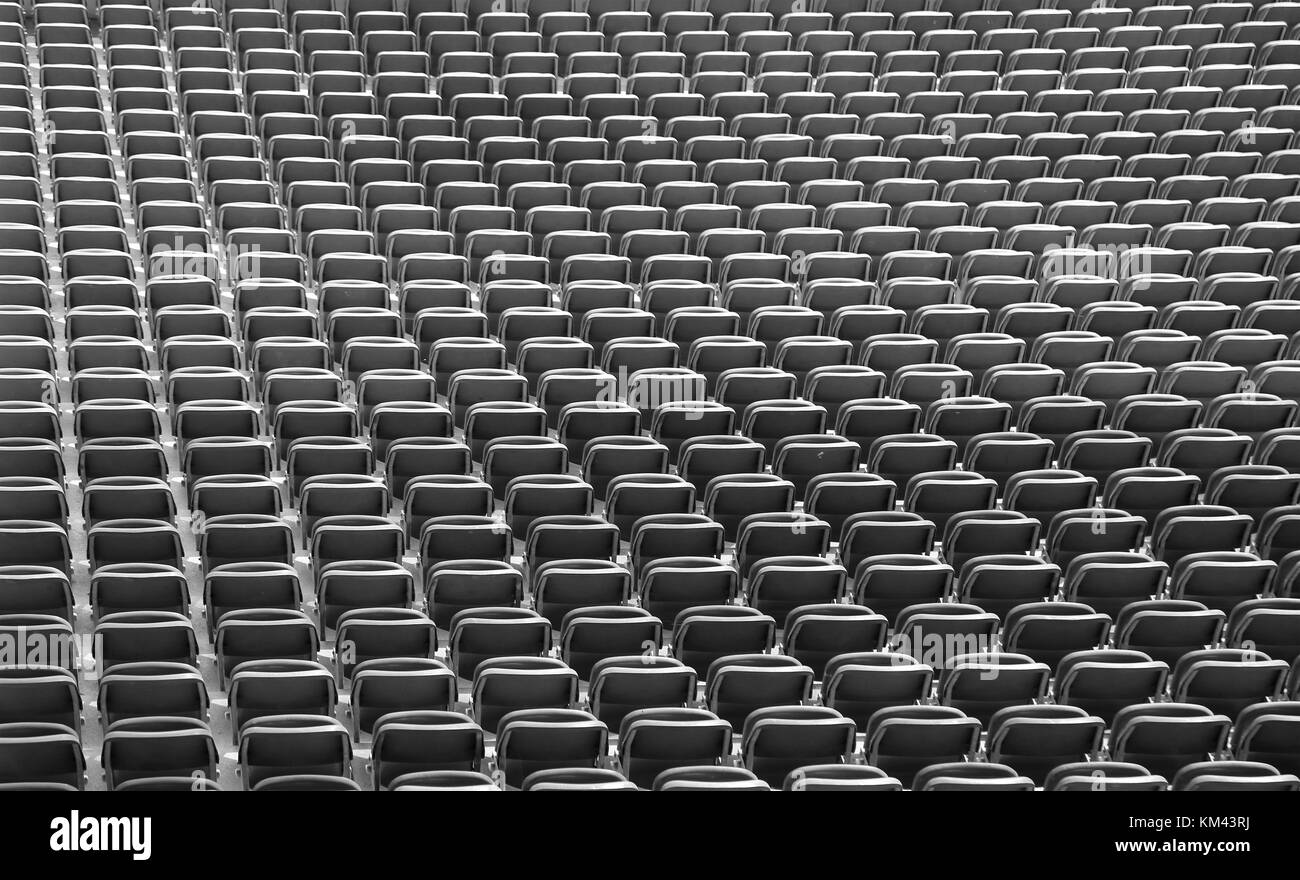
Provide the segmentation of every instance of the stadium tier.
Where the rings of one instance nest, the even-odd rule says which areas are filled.
[[[1300,3],[990,0],[157,0],[127,3],[0,2],[0,790],[1300,790]]]

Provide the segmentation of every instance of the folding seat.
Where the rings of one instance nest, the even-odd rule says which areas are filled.
[[[488,516],[493,508],[493,494],[490,486],[479,478],[458,473],[411,476],[403,487],[404,507],[404,524],[407,537],[413,541],[419,537],[427,522],[437,516]],[[462,447],[447,449],[459,459],[467,458]]]
[[[603,501],[607,499],[607,490],[613,479],[630,474],[667,474],[669,455],[667,447],[651,439],[637,436],[626,436],[608,435],[594,438],[585,445],[582,467],[583,478],[592,485],[597,497]]]
[[[917,773],[912,784],[913,791],[1034,791],[1034,781],[1026,776],[1018,775],[1014,769],[1004,764],[992,763],[977,764],[964,762],[944,762],[924,768]]]
[[[178,336],[203,335],[230,337],[229,323],[223,312],[212,306],[188,305],[175,305],[158,309],[153,316],[153,329],[155,337],[163,344]]]
[[[943,559],[956,571],[962,571],[967,563],[978,557],[1031,553],[1038,547],[1039,523],[1022,513],[1009,510],[976,510],[959,513],[948,520],[941,542]]]
[[[1263,518],[1273,509],[1294,504],[1299,488],[1295,476],[1285,469],[1274,465],[1238,465],[1217,469],[1209,478],[1206,487],[1205,499],[1207,503],[1227,506],[1251,517],[1256,528],[1263,522]]]
[[[925,427],[928,432],[944,437],[957,445],[958,457],[964,460],[971,440],[975,436],[1006,431],[1010,429],[1012,411],[1009,404],[986,397],[968,396],[953,396],[939,398],[928,405],[926,413]]]
[[[1208,707],[1212,711],[1234,717],[1251,704],[1280,699],[1289,665],[1281,660],[1272,660],[1262,652],[1244,649],[1209,649],[1190,652],[1178,660],[1171,684],[1171,695],[1176,702],[1191,702]]]
[[[105,564],[146,562],[169,565],[178,569],[182,567],[181,539],[175,526],[165,521],[144,519],[118,519],[100,522],[89,530],[87,551],[92,571]]]
[[[544,518],[535,522],[535,528],[530,531],[529,558],[530,566],[538,568],[534,575],[537,607],[542,608],[541,594],[543,582],[550,581],[554,595],[548,606],[556,606],[547,615],[557,627],[561,617],[569,608],[560,597],[565,589],[614,591],[613,598],[606,597],[607,601],[589,602],[584,604],[615,604],[630,592],[630,577],[623,574],[608,561],[586,557],[582,547],[575,548],[574,554],[583,558],[555,559],[537,555],[547,552],[542,543],[544,539],[538,530],[559,524],[552,521],[557,518]],[[432,578],[435,573],[431,571],[428,576]]]
[[[927,556],[933,548],[935,524],[912,512],[887,510],[854,514],[847,519],[842,528],[838,551],[840,561],[849,572],[856,572],[863,560],[886,553],[904,553]],[[946,586],[939,589],[940,594],[946,593]],[[880,604],[878,599],[872,606]]]
[[[777,341],[773,348],[773,364],[796,374],[804,385],[808,376],[821,368],[848,366],[852,357],[853,347],[851,343],[828,336],[812,335],[797,335],[790,333],[782,340]],[[762,319],[780,321],[793,315],[783,315],[779,312],[768,312],[761,310],[755,313],[754,330],[756,338],[764,338],[759,332],[762,328]],[[816,313],[820,328],[821,313]]]
[[[368,660],[356,666],[352,674],[353,738],[359,740],[362,732],[373,733],[379,721],[390,714],[436,714],[441,716],[455,704],[457,689],[455,676],[440,661],[426,658],[382,658]],[[462,735],[471,729],[462,715],[450,720],[461,725],[457,732],[445,731]],[[473,737],[470,737],[469,750],[474,752]]]
[[[787,791],[902,791],[901,783],[877,768],[851,764],[834,763],[815,765],[805,765],[790,772],[785,778],[782,790]]]
[[[607,398],[616,381],[615,377],[602,370],[581,368],[550,370],[538,379],[537,402],[546,411],[548,427],[554,427],[558,422],[558,417],[564,406],[570,403],[595,401]]]
[[[1258,302],[1247,305],[1240,313],[1240,320],[1243,327],[1263,329],[1271,332],[1289,336],[1295,331],[1296,316],[1294,308],[1290,303],[1280,302]]]
[[[1229,613],[1241,602],[1251,601],[1268,592],[1277,569],[1272,561],[1260,559],[1250,552],[1195,552],[1184,556],[1173,565],[1169,594],[1171,599],[1183,599],[1200,602],[1208,607]]]
[[[229,369],[239,369],[243,364],[243,355],[239,346],[229,336],[221,337],[209,334],[182,334],[171,336],[162,345],[158,356],[163,373],[169,374],[175,370],[190,367],[221,367]]]
[[[951,335],[946,339],[945,358],[954,365],[971,373],[973,389],[978,392],[993,371],[1004,377],[993,383],[1012,396],[1009,401],[1017,412],[1023,400],[1060,387],[1060,382],[1055,380],[1056,373],[1040,365],[1019,364],[1025,353],[1025,342],[1005,334],[976,331]],[[1047,373],[1039,381],[1026,373]],[[935,309],[941,312],[948,309]]]
[[[216,627],[214,637],[222,685],[229,679],[234,690],[233,673],[249,670],[238,668],[250,661],[279,660],[283,661],[296,660],[311,664],[313,668],[319,670],[314,661],[319,644],[316,628],[303,612],[297,610],[260,608],[227,611]],[[278,696],[281,705],[292,705],[282,691]],[[232,704],[236,712],[236,723],[241,724],[248,719],[238,717],[239,705]],[[269,707],[274,708],[278,702],[270,700]],[[283,668],[267,671],[282,672]],[[332,709],[332,699],[326,708]]]
[[[1170,482],[1169,492],[1176,493],[1171,497],[1182,498],[1180,486],[1186,483],[1186,474],[1169,472],[1147,473],[1144,467],[1149,460],[1152,446],[1151,441],[1130,431],[1106,430],[1084,430],[1070,433],[1062,438],[1059,457],[1060,467],[1072,469],[1073,474],[1103,482],[1109,494],[1111,479],[1118,479],[1126,485],[1133,480],[1144,486],[1150,481]],[[1133,493],[1117,486],[1115,498],[1129,499]],[[1107,501],[1107,505],[1127,509],[1125,503]],[[1191,492],[1194,487],[1188,484],[1186,491]]]
[[[209,696],[201,675],[192,667],[183,663],[164,662],[154,663],[119,663],[110,674],[104,675],[100,683],[99,699],[105,725],[110,726],[123,719],[157,716],[205,721],[209,713]]]
[[[1111,351],[1113,340],[1094,331],[1060,331],[1041,335],[1030,347],[1030,360],[1063,370],[1068,376],[1072,376],[1082,365],[1100,362],[1097,357],[1106,358]]]
[[[603,357],[607,356],[610,342],[622,338],[648,337],[653,331],[653,315],[638,309],[614,307],[603,307],[581,310],[575,308],[577,303],[573,294],[583,288],[571,286],[567,304],[569,308],[582,316],[580,331],[581,338],[593,347]]]
[[[73,617],[69,582],[66,574],[54,567],[43,565],[7,565],[0,568],[0,586],[3,590],[0,600],[0,606],[5,613],[50,615],[71,622]]]
[[[748,603],[763,612],[782,619],[795,608],[806,604],[835,602],[843,592],[847,572],[841,566],[826,562],[820,556],[806,555],[764,555],[751,561],[747,572],[742,570],[742,575],[749,578]]]
[[[1271,282],[1258,278],[1267,269],[1273,258],[1272,252],[1262,248],[1230,247],[1219,247],[1203,252],[1194,267],[1195,274],[1211,285],[1212,292],[1210,298],[1214,300],[1244,306],[1249,304],[1251,292],[1261,287],[1271,289]],[[1228,275],[1228,279],[1214,277]]]
[[[47,522],[65,531],[68,526],[68,511],[67,502],[62,485],[49,478],[41,477],[12,476],[0,478],[0,503],[4,504],[6,512],[12,514],[15,519]]]
[[[218,752],[213,736],[206,722],[196,719],[155,716],[121,719],[106,727],[101,758],[108,790],[116,790],[131,781],[173,777],[187,778],[192,783],[197,779],[215,779],[217,774]]]
[[[227,611],[254,608],[278,608],[297,611],[301,604],[301,589],[297,575],[290,566],[284,563],[246,562],[219,566],[205,575],[204,598],[209,624],[209,638],[214,635],[216,625]],[[106,572],[112,567],[105,567]]]
[[[987,724],[995,713],[1010,707],[1025,707],[1046,696],[1051,668],[1022,654],[982,652],[950,657],[939,677],[939,696],[943,705],[959,709]]]
[[[272,657],[243,660],[233,670],[229,684],[229,714],[234,726],[234,741],[238,744],[242,728],[256,719],[291,711],[332,716],[337,704],[337,688],[329,671],[321,664],[309,659],[273,656],[277,651],[271,650]]]
[[[1055,516],[1066,510],[1084,509],[1093,505],[1097,492],[1097,482],[1095,478],[1076,471],[1061,468],[1054,470],[1023,471],[1008,478],[1003,495],[1004,508],[1017,511],[1035,519],[1045,526],[1051,523]]]
[[[1046,601],[1055,595],[1061,574],[1059,567],[1036,557],[1005,554],[984,554],[969,560],[959,572],[957,601],[975,604],[987,611],[1004,615],[1014,608],[1027,602]]]
[[[474,771],[429,771],[429,772],[405,774],[392,780],[391,790],[398,791],[502,791],[488,775]]]
[[[1038,473],[1041,477],[1052,456],[1054,447],[1051,441],[1025,432],[990,432],[976,435],[970,438],[963,466],[997,482],[1000,493],[1005,494],[1010,487],[1011,481],[1024,473]]]
[[[507,432],[516,434],[530,430],[534,422],[534,414],[531,407],[524,402],[528,396],[526,378],[510,370],[491,368],[470,368],[453,375],[447,386],[448,407],[453,415],[454,424],[458,427],[465,427],[471,410],[476,406],[487,407],[477,411],[477,418],[499,421],[498,428],[515,427],[521,429]]]
[[[479,766],[484,757],[483,730],[463,715],[446,710],[409,710],[395,712],[374,721],[372,759],[375,786],[377,790],[391,790],[402,780],[426,773],[453,771],[467,772]]]
[[[1260,329],[1240,328],[1211,334],[1203,343],[1203,359],[1218,361],[1251,369],[1255,369],[1281,355],[1285,337]]]
[[[642,373],[641,379],[650,380],[658,375],[682,376],[681,384],[687,385],[686,376],[699,381],[698,397],[702,397],[704,378],[677,366],[680,358],[680,346],[656,336],[614,335],[603,342],[603,349],[600,361],[603,371],[613,375],[625,374],[630,378]],[[593,321],[593,327],[608,333],[619,334],[619,328],[615,322],[622,319],[612,314]],[[644,405],[649,401],[641,400],[639,408],[646,416],[654,407]],[[630,316],[639,322],[643,319],[640,315]],[[651,400],[667,401],[652,396]],[[666,372],[656,374],[656,369]],[[644,320],[651,319],[647,314]],[[692,393],[684,390],[684,394]]]
[[[819,680],[825,678],[828,663],[840,655],[883,648],[886,636],[887,620],[864,606],[833,603],[814,603],[796,607],[788,613],[785,624],[784,650],[812,669]]]
[[[1223,749],[1231,722],[1226,716],[1216,714],[1206,707],[1180,702],[1125,707],[1117,712],[1112,730],[1111,755],[1121,761],[1136,760],[1155,771],[1173,776],[1185,767]]]
[[[1300,511],[1294,506],[1284,506],[1269,511],[1261,518],[1258,528],[1255,543],[1261,558],[1280,563],[1291,553],[1300,548],[1296,539],[1297,515]]]
[[[777,442],[773,458],[773,472],[783,479],[790,480],[799,494],[803,495],[811,483],[820,476],[857,470],[860,448],[859,443],[834,435],[826,436],[818,434],[793,434]]]
[[[51,404],[17,401],[8,401],[0,407],[0,422],[6,429],[6,434],[11,437],[20,437],[35,440],[39,439],[55,443],[61,439],[61,430],[57,413]]]
[[[424,570],[424,588],[429,615],[439,627],[448,628],[455,614],[466,609],[492,606],[518,607],[522,599],[523,587],[522,575],[500,558],[492,559],[449,559],[435,554],[439,545],[434,542],[433,527],[425,529],[421,543],[421,557]],[[470,536],[480,545],[485,543],[486,535]],[[450,533],[456,536],[465,535],[467,531],[463,528]],[[472,523],[447,523],[448,526],[472,526]],[[503,536],[498,528],[492,535]],[[473,552],[475,544],[465,549]],[[449,520],[453,517],[440,517],[439,520]]]
[[[584,680],[592,678],[594,668],[608,658],[625,658],[628,651],[656,649],[662,642],[662,623],[646,611],[621,605],[576,604],[565,613],[561,622],[561,657]],[[558,573],[561,579],[577,570],[566,562],[546,566],[548,576]],[[555,579],[548,578],[549,592],[554,599],[559,588]],[[630,577],[625,589],[630,595]],[[568,572],[558,571],[567,566]],[[576,602],[586,601],[571,597]]]
[[[595,401],[567,403],[563,406],[556,421],[559,440],[568,448],[570,462],[583,462],[587,445],[596,438],[635,435],[639,433],[640,423],[640,412],[633,407],[616,402]]]
[[[1104,645],[1109,631],[1111,617],[1102,613],[1097,613],[1088,605],[1071,602],[1038,602],[1022,604],[1007,613],[1003,639],[1005,646],[1011,650],[1026,654],[1055,668],[1064,657],[1078,651],[1090,651]]]
[[[1107,477],[1102,500],[1106,507],[1122,509],[1153,522],[1158,514],[1170,508],[1193,504],[1200,491],[1199,478],[1172,469],[1162,468],[1138,467],[1117,470]]]
[[[356,609],[394,608],[410,608],[414,598],[414,582],[409,572],[391,563],[354,561],[327,565],[319,575],[317,589],[321,629],[334,628],[341,615]]]
[[[912,473],[937,468],[924,465],[926,459],[918,459],[906,449],[900,447],[896,465],[886,461],[891,452],[884,445],[877,447],[878,442],[898,443],[909,444],[938,442],[941,438],[914,433],[919,429],[921,409],[917,404],[886,397],[850,399],[842,405],[835,427],[836,434],[858,442],[868,453],[867,464],[869,470],[892,479],[891,472],[906,473],[909,477]],[[956,445],[944,440],[946,444],[939,458],[929,457],[930,461],[937,461],[946,467],[955,461]]]
[[[64,477],[64,467],[57,443],[51,440],[11,436],[5,440],[0,441],[0,476],[22,476],[45,477],[61,483]]]
[[[1227,645],[1236,647],[1252,645],[1273,658],[1294,662],[1297,651],[1294,632],[1295,598],[1275,598],[1253,599],[1238,603],[1231,611],[1229,619],[1229,630],[1225,639]]]
[[[772,455],[775,464],[777,446],[791,437],[822,434],[826,427],[826,411],[823,407],[801,400],[782,400],[775,399],[756,401],[745,406],[741,424],[741,433],[760,444]]]
[[[793,285],[781,282],[774,282],[753,279],[724,284],[720,301],[721,307],[740,315],[742,329],[757,339],[756,326],[764,315],[788,315],[792,320],[792,327],[814,331],[818,329],[817,316],[812,316],[794,306],[796,291]],[[776,344],[774,339],[770,349],[774,350]]]
[[[1178,791],[1291,791],[1300,790],[1300,780],[1293,774],[1278,773],[1278,768],[1266,763],[1242,761],[1221,761],[1214,760],[1190,764],[1180,769],[1174,779],[1171,790]]]
[[[1297,703],[1278,700],[1254,704],[1240,711],[1231,741],[1233,757],[1242,761],[1265,761],[1285,773],[1295,773],[1297,765],[1294,742],[1287,737],[1295,731]]]
[[[841,365],[829,364],[811,369],[803,378],[804,396],[813,403],[826,407],[829,425],[837,424],[846,404],[865,398],[877,397],[884,392],[884,375],[868,367],[847,364]]]
[[[1050,303],[1019,303],[1006,306],[1001,309],[992,327],[994,332],[1004,333],[1024,340],[1029,345],[1045,334],[1067,330],[1074,316],[1070,309]]]
[[[1116,351],[1116,356],[1124,360],[1164,370],[1173,364],[1191,360],[1195,355],[1199,343],[1198,339],[1178,331],[1170,330],[1149,329],[1128,332],[1120,339]]]
[[[1165,662],[1155,661],[1140,651],[1102,649],[1075,652],[1063,658],[1058,664],[1055,689],[1057,703],[1076,707],[1100,717],[1109,725],[1118,711],[1127,707],[1141,705],[1156,699],[1163,693],[1169,670]]]
[[[95,646],[95,661],[101,674],[106,674],[120,664],[136,662],[174,662],[197,668],[197,642],[193,626],[187,618],[178,613],[161,611],[132,611],[106,615],[100,619],[94,630]]]
[[[1162,374],[1158,388],[1161,393],[1177,393],[1206,405],[1221,395],[1235,393],[1245,379],[1246,372],[1244,367],[1235,367],[1219,362],[1191,360],[1180,363],[1171,364]]]
[[[593,491],[590,485],[571,475],[533,475],[515,478],[507,485],[505,501],[505,518],[512,532],[519,535],[526,534],[532,522],[541,517],[561,515],[586,517],[590,511],[593,501]]]
[[[405,548],[405,537],[400,526],[388,519],[359,515],[325,517],[319,521],[310,541],[312,565],[318,570],[331,563],[352,560],[400,562]]]
[[[1066,567],[1064,597],[1067,602],[1080,602],[1103,614],[1115,615],[1132,602],[1149,600],[1161,594],[1168,574],[1168,566],[1130,550],[1097,550],[1075,555],[1064,563]],[[1054,559],[1063,554],[1053,554]]]
[[[464,416],[465,436],[475,461],[481,461],[490,438],[501,436],[543,436],[545,432],[545,412],[534,405],[507,400],[501,400],[496,402],[486,401],[472,404]],[[458,390],[457,382],[452,384],[452,394]],[[454,401],[454,406],[460,406],[459,401]]]
[[[734,429],[735,411],[730,407],[707,400],[669,400],[656,405],[651,413],[650,435],[666,446],[672,459],[677,459],[679,450],[689,441],[711,438],[707,442],[717,445],[719,436],[729,436]],[[684,373],[685,381],[693,385],[702,384],[704,380],[695,373]],[[649,386],[651,394],[665,386],[661,383],[655,382]],[[741,469],[754,470],[760,465],[746,466]],[[635,379],[654,378],[643,374]],[[672,396],[677,396],[670,386],[668,393]],[[685,396],[695,396],[688,391]]]
[[[1165,791],[1169,782],[1162,776],[1151,774],[1142,766],[1134,763],[1111,761],[1086,761],[1061,764],[1048,772],[1044,782],[1044,791],[1093,791],[1102,790],[1127,791]]]
[[[947,597],[953,582],[954,572],[952,566],[941,563],[929,556],[900,553],[873,554],[864,556],[857,552],[847,556],[842,548],[840,557],[846,566],[858,559],[862,560],[855,568],[853,595],[856,602],[884,614],[892,623],[906,607],[925,602],[939,602]],[[855,536],[850,532],[858,523],[850,519],[842,545],[850,543]]]
[[[1210,402],[1202,417],[1202,426],[1227,429],[1257,438],[1271,429],[1287,427],[1294,421],[1295,409],[1293,403],[1273,394],[1266,394],[1255,392],[1224,394]]]
[[[592,344],[570,337],[543,337],[529,338],[521,343],[516,354],[517,369],[528,379],[530,392],[536,393],[539,377],[546,372],[558,369],[589,369],[593,366],[594,350]]]
[[[248,724],[240,733],[239,768],[246,790],[250,790],[269,780],[291,774],[316,774],[340,777],[348,777],[352,758],[351,740],[346,729],[340,722],[326,716],[312,715],[280,714],[263,716]]]
[[[566,312],[546,306],[516,306],[507,308],[501,313],[495,333],[506,348],[509,362],[517,362],[519,348],[525,340],[539,338],[569,338],[573,317]]]
[[[728,766],[702,766],[700,767],[682,767],[665,770],[656,777],[651,791],[772,791],[771,787],[752,773],[742,767]]]
[[[316,475],[339,474],[367,475],[374,470],[373,454],[368,444],[356,438],[315,435],[292,439],[285,454],[285,469],[291,498],[297,498],[305,480]],[[281,410],[294,406],[288,403]]]
[[[993,508],[997,492],[996,482],[974,473],[947,470],[920,472],[908,480],[904,500],[905,509],[918,513],[935,523],[936,528],[943,529],[952,516],[963,511]]]
[[[757,709],[744,722],[744,740],[742,744],[742,760],[746,767],[773,785],[801,767],[824,761],[835,762],[846,761],[854,748],[856,724],[828,707],[785,706]]]
[[[694,607],[716,605],[728,602],[739,593],[739,580],[737,572],[714,558],[660,555],[651,557],[644,554],[637,556],[636,551],[645,547],[646,540],[643,535],[640,544],[634,544],[634,555],[638,571],[638,585],[641,596],[641,606],[662,620],[673,620],[681,613]]]
[[[19,335],[0,337],[0,362],[7,368],[39,369],[49,373],[53,372],[52,366],[53,344],[48,340],[37,337]]]
[[[793,509],[795,491],[793,484],[775,475],[728,470],[717,475],[697,475],[693,469],[695,453],[703,451],[698,444],[692,443],[689,451],[684,447],[678,470],[699,488],[704,476],[710,476],[704,489],[703,505],[705,514],[722,525],[728,540],[736,540],[743,519],[751,513],[773,513],[788,512]],[[737,443],[735,451],[746,455],[757,452],[756,447]]]
[[[939,400],[966,397],[971,393],[972,376],[970,372],[947,364],[923,363],[913,363],[894,370],[891,377],[890,388],[891,396],[910,403],[927,405]]]
[[[82,715],[82,700],[77,687],[76,676],[71,670],[53,665],[23,665],[5,671],[0,677],[0,692],[5,695],[4,709],[0,714],[3,724],[33,723],[60,725],[80,732]]]
[[[509,482],[516,477],[541,473],[559,474],[565,471],[566,452],[562,445],[548,438],[528,436],[501,437],[488,441],[483,451],[484,473],[495,496],[503,498]],[[466,472],[469,463],[466,457]]]
[[[535,656],[504,656],[494,646],[485,642],[482,648],[490,650],[474,672],[473,703],[475,720],[486,730],[496,730],[513,712],[545,709],[565,711],[577,701],[577,677],[573,670],[554,658]],[[516,643],[529,637],[529,632],[536,628],[523,623],[528,619],[517,613],[513,621],[505,617],[494,620],[472,609],[457,615],[457,619],[478,630],[464,633],[464,639],[480,638],[513,639]],[[483,628],[491,623],[504,624],[509,622],[517,624],[510,633],[500,625],[492,629]]]
[[[1190,504],[1169,507],[1155,514],[1152,520],[1152,551],[1156,557],[1173,565],[1189,554],[1210,551],[1232,551],[1247,545],[1253,522],[1248,515],[1236,513],[1232,508],[1219,505],[1199,505]]]
[[[814,672],[793,657],[765,654],[728,654],[714,659],[709,665],[705,697],[709,710],[733,725],[744,723],[751,713],[769,707],[796,705],[810,697]]]
[[[978,720],[966,716],[956,708],[939,706],[896,706],[879,709],[871,718],[866,727],[866,750],[868,762],[897,778],[909,788],[918,772],[927,766],[945,761],[964,760],[976,750],[980,728]]]
[[[649,788],[664,771],[698,766],[714,767],[731,751],[732,726],[705,709],[654,707],[631,711],[619,722],[619,755],[621,767],[628,778],[642,788]]]
[[[552,561],[563,560],[590,559],[611,561],[617,556],[619,537],[617,529],[599,517],[558,515],[537,517],[528,525],[525,556],[531,570]]]
[[[776,624],[774,619],[752,608],[729,605],[705,605],[690,601],[677,615],[673,628],[672,644],[673,656],[692,667],[710,669],[710,664],[719,658],[741,652],[756,653],[770,649],[774,641]],[[665,568],[664,573],[670,572],[672,568]]]
[[[433,623],[423,613],[407,608],[381,607],[364,607],[346,610],[337,618],[337,641],[346,648],[335,657],[335,672],[340,681],[350,678],[357,665],[375,659],[404,657],[431,658],[437,650],[437,634]]]
[[[1158,660],[1172,664],[1188,653],[1217,643],[1224,625],[1223,611],[1210,610],[1200,603],[1186,600],[1151,600],[1131,603],[1119,611],[1114,632],[1114,640],[1117,648],[1139,650]]]
[[[697,341],[718,337],[722,340],[741,339],[733,336],[740,328],[740,315],[729,310],[708,306],[683,306],[669,310],[664,319],[663,336],[676,344],[690,346]],[[751,339],[749,349],[757,351]],[[753,355],[748,361],[753,364]],[[718,364],[726,368],[727,364]]]
[[[176,505],[169,487],[160,479],[149,477],[124,476],[99,478],[86,483],[83,492],[83,522],[89,529],[106,520],[129,518],[161,520],[167,522],[175,522]],[[40,519],[31,511],[33,519]]]
[[[37,278],[3,274],[0,278],[0,298],[7,305],[30,305],[48,309],[49,299],[48,286]],[[70,282],[65,284],[73,298],[66,300],[74,308],[77,303],[76,295],[81,286]],[[119,281],[102,280],[102,282],[124,292],[124,285]],[[26,179],[14,177],[9,180],[15,185],[21,185]],[[3,187],[3,178],[0,178],[0,187]],[[1,193],[9,190],[0,189]]]

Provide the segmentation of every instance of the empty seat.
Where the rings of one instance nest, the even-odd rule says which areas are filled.
[[[909,788],[918,772],[925,767],[947,761],[965,760],[978,746],[980,723],[954,708],[942,706],[917,706],[913,707],[893,707],[881,709],[873,716],[866,729],[866,752],[869,763],[897,778]]]
[[[1129,706],[1119,710],[1113,725],[1110,752],[1116,760],[1133,761],[1172,778],[1187,765],[1206,760],[1224,748],[1231,720],[1203,706],[1177,702]]]

